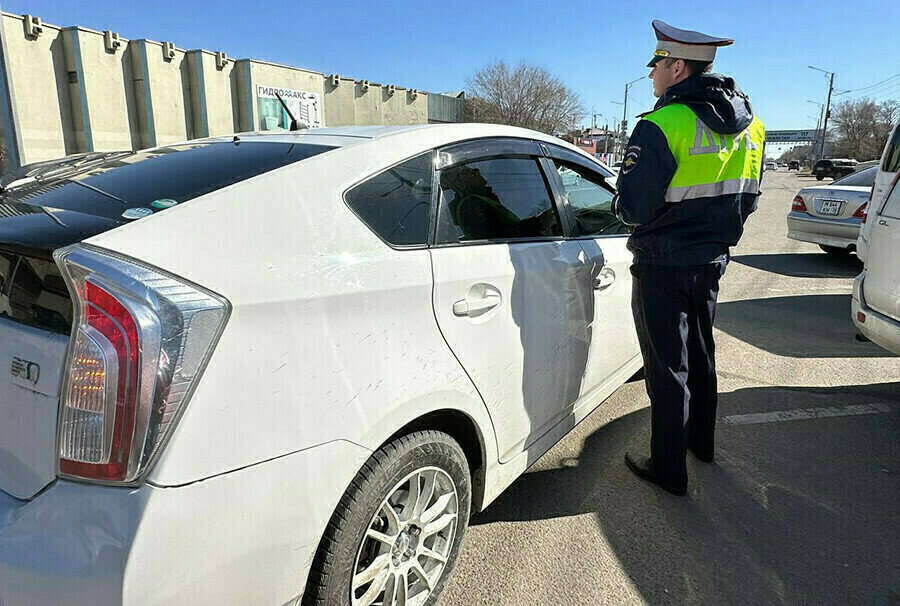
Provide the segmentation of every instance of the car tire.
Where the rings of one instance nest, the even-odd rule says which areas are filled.
[[[850,254],[851,250],[846,248],[838,247],[823,245],[819,245],[822,250],[830,255],[837,256],[846,256]]]
[[[431,587],[425,605],[435,603],[455,565],[469,518],[471,502],[471,474],[465,455],[459,444],[450,436],[441,432],[429,430],[415,432],[396,439],[376,451],[362,467],[341,499],[326,529],[312,564],[302,606],[351,606],[379,601],[382,592],[402,592],[404,577],[409,598]],[[412,501],[413,485],[419,487],[420,498]],[[384,605],[395,603],[384,596]],[[446,522],[447,526],[437,531],[433,530]],[[421,575],[428,577],[428,585]]]
[[[824,179],[824,176],[822,175],[816,175],[816,180],[820,181]]]

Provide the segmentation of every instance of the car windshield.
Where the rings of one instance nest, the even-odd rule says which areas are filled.
[[[833,182],[832,185],[858,186],[863,187],[873,187],[878,170],[878,166],[874,166],[851,174],[843,178]]]

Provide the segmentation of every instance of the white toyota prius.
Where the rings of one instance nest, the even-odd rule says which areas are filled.
[[[475,124],[402,127],[354,127],[204,139],[132,153],[83,154],[14,170],[0,181],[0,604],[322,604],[348,606],[432,604],[441,591],[458,556],[470,514],[487,506],[528,467],[642,366],[630,308],[629,229],[611,214],[610,170],[589,156],[557,139],[519,128]]]

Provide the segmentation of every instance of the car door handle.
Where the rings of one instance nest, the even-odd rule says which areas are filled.
[[[453,304],[453,313],[457,316],[478,316],[495,307],[501,303],[501,295],[487,293],[483,297],[476,299],[464,299],[457,301]]]
[[[616,280],[616,276],[614,271],[608,267],[602,269],[600,275],[594,282],[594,289],[600,291],[606,290],[614,284]]]

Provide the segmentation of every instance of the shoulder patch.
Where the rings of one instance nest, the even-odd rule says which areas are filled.
[[[637,145],[632,145],[627,148],[623,161],[621,170],[623,174],[628,174],[637,164],[641,155],[641,147]]]

